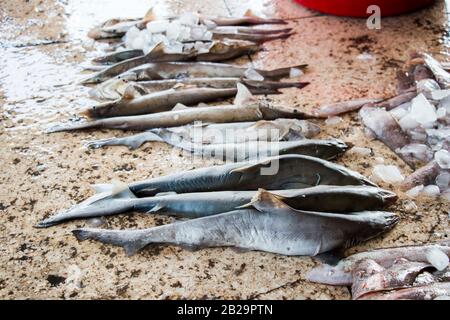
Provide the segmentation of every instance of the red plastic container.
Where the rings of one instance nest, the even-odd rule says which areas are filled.
[[[323,13],[341,16],[362,17],[367,17],[371,15],[371,13],[367,14],[367,8],[371,5],[377,5],[380,7],[382,16],[391,16],[413,11],[429,5],[435,1],[433,0],[294,0],[297,2],[306,7]]]

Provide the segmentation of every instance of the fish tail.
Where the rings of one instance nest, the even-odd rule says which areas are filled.
[[[71,125],[63,124],[55,125],[49,128],[44,132],[48,133],[54,133],[58,132],[71,131],[87,129],[98,128],[102,126],[102,123],[99,121],[90,121],[92,122],[87,122],[79,124]]]
[[[110,215],[122,213],[127,211],[133,209],[133,201],[136,197],[129,188],[127,184],[117,182],[110,184],[94,185],[93,187],[97,193],[97,194],[78,204],[67,210],[60,212],[41,221],[34,226],[37,228],[46,228],[70,220]],[[123,201],[128,199],[131,201]]]
[[[88,141],[84,145],[85,147],[95,149],[107,146],[120,146],[118,145],[127,146],[130,150],[134,150],[138,148],[146,142],[160,142],[165,141],[153,131],[148,131],[140,134],[125,137],[117,138],[109,138],[105,139]]]
[[[134,254],[146,246],[148,243],[146,239],[147,230],[112,230],[98,229],[84,228],[80,228],[72,231],[75,237],[80,241],[84,241],[89,239],[98,241],[106,244],[110,244],[122,247],[127,255],[130,256]]]

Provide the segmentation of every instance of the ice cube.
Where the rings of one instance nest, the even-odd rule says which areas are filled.
[[[203,40],[207,40],[208,41],[212,40],[213,36],[213,33],[211,31],[207,31],[204,33]]]
[[[410,198],[416,198],[424,188],[424,186],[423,185],[419,185],[412,188],[405,192],[406,195]]]
[[[165,42],[166,41],[166,37],[162,34],[158,33],[159,34],[153,34],[152,38],[152,42],[155,44],[162,42]]]
[[[302,70],[297,68],[290,68],[289,78],[290,76],[290,78],[294,78],[302,76],[304,74]]]
[[[419,94],[417,97],[412,100],[411,113],[412,118],[419,123],[423,125],[435,122],[437,119],[435,107],[429,102],[423,94]]]
[[[448,189],[450,185],[450,173],[445,171],[443,172],[442,172],[437,176],[435,181],[437,186],[439,187],[441,191],[444,191]]]
[[[198,26],[200,27],[192,27],[190,30],[191,41],[192,40],[203,40],[204,34],[207,31],[203,29],[203,27]]]
[[[434,156],[435,159],[441,168],[446,169],[450,169],[450,153],[446,150],[442,149],[442,150],[437,151]]]
[[[258,81],[263,81],[264,79],[264,77],[257,72],[254,68],[250,67],[245,71],[244,76],[248,79]]]
[[[329,126],[335,126],[342,122],[342,118],[337,116],[331,116],[333,117],[329,117],[325,120],[325,124]]]
[[[432,93],[433,92],[441,89],[439,85],[435,80],[431,79],[424,79],[419,81],[418,81],[416,85],[417,91],[419,93],[423,93],[426,97],[431,99]]]
[[[184,12],[178,19],[181,24],[189,26],[197,25],[199,21],[199,17],[198,14],[192,12],[186,11],[188,12]]]
[[[422,195],[430,197],[436,197],[440,194],[440,190],[438,186],[434,185],[427,185],[429,186],[425,186],[421,192]]]
[[[398,122],[400,126],[403,130],[408,131],[416,128],[420,125],[412,115],[411,113],[408,113],[399,120]]]
[[[447,112],[446,108],[442,107],[439,107],[436,113],[438,119],[445,119]]]
[[[426,254],[426,257],[429,263],[433,265],[437,270],[442,271],[446,269],[449,264],[449,257],[441,250],[437,248],[433,248],[429,250],[428,250]]]
[[[128,48],[131,48],[132,44],[136,38],[140,35],[140,30],[134,26],[127,31],[124,37],[125,46]]]
[[[411,103],[405,103],[391,110],[390,111],[390,112],[397,120],[398,121],[409,113],[409,109],[411,105]]]
[[[371,155],[372,152],[370,148],[360,147],[354,147],[350,149],[349,152],[357,154],[364,156],[368,156]]]
[[[387,183],[397,183],[401,182],[405,179],[404,178],[399,169],[394,165],[376,165],[373,169],[372,173],[375,179],[379,181],[383,181]]]
[[[217,27],[216,23],[213,21],[208,19],[205,19],[204,18],[203,23],[209,30],[214,29]]]
[[[166,31],[166,37],[171,40],[180,40],[181,34],[183,28],[179,22],[178,21],[174,21],[170,23],[170,25]]]
[[[155,20],[157,21],[152,21],[148,23],[147,22],[146,28],[149,33],[162,33],[167,31],[168,30],[171,23],[166,20]]]
[[[372,61],[374,58],[374,56],[367,52],[365,52],[361,54],[356,57],[356,59],[367,62],[370,61]]]
[[[136,37],[131,45],[131,49],[143,49],[145,45],[146,44],[145,39],[143,35],[138,35],[140,36]]]
[[[450,96],[450,90],[448,89],[446,90],[435,90],[431,92],[431,99],[436,100],[441,100]]]
[[[431,149],[426,145],[424,144],[420,144],[414,143],[405,146],[400,149],[396,150],[396,152],[406,158],[414,158],[421,161],[425,163],[428,163],[433,157],[433,153]]]
[[[166,46],[166,50],[164,50],[168,53],[182,53],[183,51],[184,46],[183,45],[181,42],[173,42]]]

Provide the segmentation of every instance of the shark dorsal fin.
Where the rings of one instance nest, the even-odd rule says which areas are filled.
[[[153,7],[151,7],[146,13],[143,18],[143,22],[146,23],[150,21],[156,20],[156,17],[153,10]]]
[[[237,92],[236,96],[234,100],[234,105],[239,106],[244,106],[256,101],[256,98],[245,85],[239,82],[237,84]]]

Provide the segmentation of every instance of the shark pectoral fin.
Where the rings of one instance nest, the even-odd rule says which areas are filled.
[[[256,172],[261,169],[262,166],[268,165],[271,163],[271,159],[268,159],[266,160],[248,165],[245,165],[241,167],[231,170],[230,173],[252,173]]]
[[[327,252],[316,255],[315,258],[318,260],[322,263],[332,266],[336,266],[339,262],[341,260],[344,258],[344,253],[342,248],[341,248],[331,251]]]
[[[96,193],[100,193],[111,192],[113,188],[113,184],[94,184],[90,186],[94,189],[94,190]]]
[[[159,203],[151,209],[146,212],[147,213],[154,213],[160,211],[165,208],[165,205],[160,203]]]
[[[188,109],[190,108],[184,105],[185,104],[177,103],[172,109],[172,111],[176,111]]]
[[[168,191],[170,192],[162,192],[155,194],[155,197],[160,196],[172,195],[176,195],[177,193],[173,191]]]
[[[239,106],[244,106],[256,101],[256,98],[245,85],[239,82],[237,84],[237,92],[236,96],[234,100],[234,105]]]

